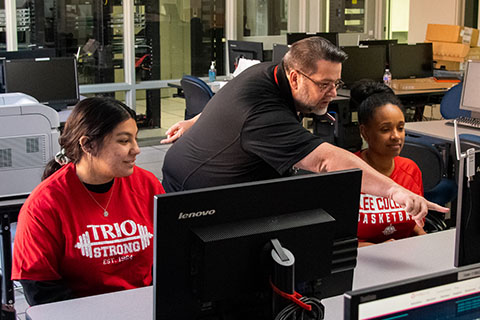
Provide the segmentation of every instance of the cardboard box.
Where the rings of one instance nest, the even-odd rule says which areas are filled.
[[[467,44],[458,43],[440,42],[432,42],[433,59],[438,61],[438,60],[459,62],[463,62],[468,54],[470,50],[470,46]]]
[[[467,44],[473,47],[478,46],[479,30],[474,28],[464,27],[456,25],[432,24],[427,24],[427,30],[425,39],[428,41],[449,42],[454,43],[462,43]]]
[[[460,62],[450,61],[440,60],[438,60],[434,62],[434,68],[437,69],[444,69],[450,71],[458,71],[463,69],[462,64],[464,63]]]
[[[421,90],[444,89],[448,89],[457,84],[456,83],[444,82],[437,82],[432,78],[421,78],[417,79],[396,79],[392,80],[392,89],[397,90],[406,91]]]
[[[465,58],[465,60],[480,60],[480,47],[473,47],[471,48],[470,48],[469,52]]]

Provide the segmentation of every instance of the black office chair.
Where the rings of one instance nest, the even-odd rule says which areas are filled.
[[[191,119],[203,111],[203,109],[213,95],[213,93],[209,86],[201,79],[197,77],[189,75],[184,75],[181,81],[181,85],[183,90],[186,101],[185,120]]]
[[[437,149],[427,141],[425,141],[420,137],[416,137],[406,136],[404,146],[400,155],[404,157],[412,159],[418,166],[422,173],[422,180],[424,188],[424,195],[427,200],[437,203],[441,205],[445,205],[455,199],[457,195],[457,186],[455,181],[446,177],[444,166],[444,161],[438,149]],[[426,219],[425,230],[428,232],[434,232],[447,229],[444,214],[433,211],[430,211]]]

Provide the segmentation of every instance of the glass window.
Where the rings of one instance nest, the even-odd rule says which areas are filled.
[[[288,5],[288,0],[244,0],[243,36],[264,36],[279,35],[285,33],[287,29]]]
[[[136,55],[137,59],[149,54],[152,73],[146,76],[153,80],[179,79],[185,74],[191,74],[197,76],[207,76],[211,61],[216,61],[218,75],[225,74],[224,62],[225,50],[224,40],[225,12],[225,0],[186,1],[182,0],[160,0],[156,7],[147,9],[145,33],[136,33]],[[151,50],[150,54],[141,50],[140,37],[144,35],[145,39],[143,40],[146,50]]]
[[[18,50],[33,49],[37,47],[55,48],[57,56],[69,56],[76,55],[78,60],[79,83],[84,84],[122,82],[124,78],[123,71],[123,11],[121,1],[117,0],[87,1],[67,0],[63,1],[46,0],[42,1],[17,1]]]

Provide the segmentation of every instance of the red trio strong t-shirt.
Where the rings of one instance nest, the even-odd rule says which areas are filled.
[[[360,199],[359,217],[358,226],[358,237],[359,241],[376,243],[380,243],[392,239],[399,239],[408,237],[413,235],[413,230],[416,224],[414,220],[409,216],[401,206],[392,200],[385,198],[362,193]],[[390,176],[391,179],[400,185],[417,194],[423,196],[423,186],[421,172],[417,165],[412,160],[398,156],[394,158],[395,166],[394,170]],[[360,157],[360,151],[354,154]]]
[[[110,191],[103,193],[89,192],[100,204],[105,205],[113,191],[107,210],[109,214],[106,218],[102,210],[87,193],[86,189],[78,178],[73,164],[68,164],[40,184],[31,194],[21,209],[15,240],[12,279],[44,281],[61,279],[78,297],[140,287],[150,285],[152,281],[153,251],[153,211],[154,195],[164,193],[163,187],[153,174],[138,167],[134,168],[133,174],[127,177],[115,179]]]

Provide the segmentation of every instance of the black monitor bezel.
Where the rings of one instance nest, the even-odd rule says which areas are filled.
[[[216,208],[222,207],[230,209],[209,218],[208,225],[229,221],[237,221],[255,217],[253,209],[245,210],[239,208],[254,208],[259,205],[276,208],[276,212],[261,211],[267,216],[306,210],[313,208],[322,208],[337,220],[334,237],[333,260],[332,268],[335,273],[323,279],[325,287],[322,297],[337,295],[351,289],[358,245],[356,236],[358,223],[358,214],[361,180],[361,171],[356,169],[319,174],[311,174],[231,185],[158,195],[155,198],[154,283],[154,319],[166,319],[159,316],[162,311],[166,313],[165,308],[176,308],[172,306],[178,301],[175,296],[182,297],[182,310],[187,313],[188,305],[193,306],[193,298],[184,292],[174,292],[179,287],[185,287],[188,280],[179,270],[186,267],[185,263],[188,259],[188,248],[182,249],[182,243],[186,243],[189,229],[206,222],[196,219],[188,219],[183,231],[179,232],[174,226],[178,223],[178,212],[189,212],[209,209],[198,205],[198,199],[206,194],[215,194],[220,204]],[[177,319],[189,319],[191,314],[182,318],[178,312],[174,312]],[[175,230],[176,240],[167,233]],[[232,217],[224,217],[227,213]],[[163,211],[159,208],[168,208]]]
[[[469,139],[468,135],[460,135],[460,152],[465,153],[467,149],[473,148],[477,153],[474,154],[474,166],[476,173],[470,182],[465,175],[467,159],[461,159],[461,163],[457,161],[459,167],[457,171],[458,194],[456,201],[457,205],[456,210],[456,230],[455,247],[454,266],[459,267],[466,266],[472,264],[480,263],[480,234],[479,230],[480,226],[480,172],[477,171],[480,166],[480,155],[478,152],[480,149],[480,142],[478,138]]]
[[[263,43],[261,42],[246,41],[232,40],[228,40],[227,43],[228,48],[229,66],[229,72],[232,73],[235,71],[235,62],[237,57],[236,52],[246,53],[244,52],[253,53],[253,59],[256,60],[263,61]]]
[[[279,64],[282,60],[285,54],[288,52],[290,47],[287,45],[274,43],[273,45],[272,62],[275,64]]]
[[[43,99],[40,97],[34,97],[41,103],[56,109],[62,109],[70,105],[75,105],[79,100],[80,95],[79,88],[77,66],[75,57],[41,57],[43,58],[27,59],[7,59],[3,61],[5,92],[20,92],[17,87],[11,88],[8,82],[9,72],[9,66],[18,65],[24,65],[24,68],[34,72],[28,66],[39,63],[53,65],[56,63],[65,63],[65,65],[71,65],[72,68],[71,79],[69,79],[71,86],[74,86],[73,91],[68,94],[72,95],[68,97],[59,97],[59,99]],[[65,74],[65,70],[63,70],[63,74]],[[54,68],[50,69],[54,71]],[[28,94],[28,92],[22,92]]]
[[[460,279],[465,280],[476,277],[480,277],[480,264],[475,264],[464,267],[411,278],[357,290],[349,291],[344,294],[344,320],[358,320],[359,315],[358,313],[360,304],[366,302],[383,299],[413,292],[456,282]]]
[[[389,63],[389,67],[392,74],[392,79],[403,79],[426,78],[433,77],[433,56],[432,43],[418,43],[414,44],[390,44],[388,50],[389,55],[388,59]],[[409,56],[414,56],[418,59],[408,59]],[[418,53],[422,53],[424,55],[419,55]]]
[[[365,46],[345,46],[340,48],[349,56],[342,66],[342,79],[347,87],[349,87],[358,80],[365,79],[370,79],[378,82],[382,81],[385,68],[387,64],[387,48],[385,45]],[[349,70],[349,65],[351,64],[365,71],[364,73]],[[372,63],[365,64],[366,61],[371,61]],[[366,60],[366,56],[371,59]],[[361,52],[361,55],[355,54]]]

